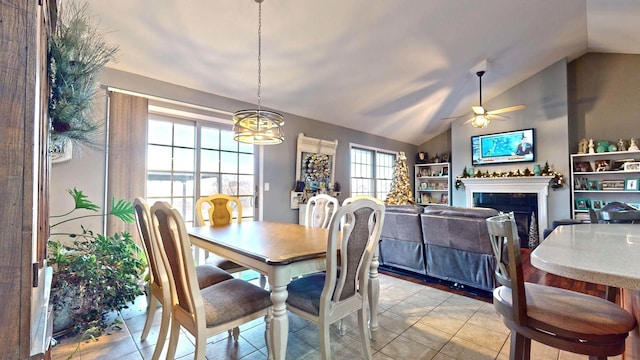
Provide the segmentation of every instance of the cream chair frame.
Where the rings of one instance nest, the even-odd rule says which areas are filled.
[[[319,194],[310,198],[307,202],[305,217],[305,226],[328,228],[331,221],[340,204],[337,198],[324,194]]]
[[[368,302],[369,270],[380,236],[382,224],[384,223],[385,206],[380,200],[372,198],[360,198],[338,208],[330,224],[327,248],[327,259],[326,274],[316,273],[293,281],[289,286],[289,298],[287,302],[290,311],[318,325],[320,337],[322,359],[331,359],[329,325],[341,320],[346,316],[357,311],[363,354],[367,359],[371,359],[370,338],[368,327]],[[319,300],[318,316],[299,307],[296,297],[303,292],[295,292],[296,283],[303,284],[316,281],[316,287],[323,278],[323,285]],[[362,253],[356,255],[358,262],[350,261],[350,252],[357,246],[358,237],[365,228],[367,232],[365,244],[361,244]],[[363,226],[362,221],[367,221]],[[352,240],[356,245],[351,245]]]
[[[162,245],[160,252],[164,265],[167,270],[171,292],[171,320],[169,345],[167,355],[168,359],[174,359],[181,326],[195,337],[195,359],[200,360],[205,359],[207,339],[230,328],[235,328],[247,322],[261,317],[265,318],[265,341],[269,352],[272,348],[269,333],[272,310],[269,292],[242,280],[233,278],[210,286],[201,290],[198,285],[189,236],[180,213],[169,204],[165,202],[156,202],[151,209],[151,217],[154,230],[158,239],[161,239]],[[230,312],[238,311],[237,303],[228,299],[231,295],[240,302],[247,298],[252,300],[246,304],[251,305],[252,310],[228,316]],[[227,309],[219,309],[215,307],[220,304],[220,298],[224,298],[227,304],[233,304]],[[209,294],[208,298],[209,308],[213,313],[205,310],[205,293]],[[216,317],[215,325],[208,326],[209,317]],[[220,317],[231,317],[226,321],[220,322]],[[210,296],[215,292],[215,296]]]
[[[171,314],[171,296],[168,275],[163,263],[159,250],[161,246],[154,231],[152,231],[150,210],[145,200],[140,197],[136,197],[133,203],[135,212],[137,229],[142,241],[147,261],[149,272],[146,318],[141,337],[141,341],[145,341],[153,323],[159,302],[162,307],[161,321],[157,340],[152,358],[154,360],[159,359],[168,334]],[[232,279],[231,275],[212,265],[200,265],[195,268],[199,286],[203,288],[225,280]],[[233,333],[236,340],[240,331],[234,328]]]

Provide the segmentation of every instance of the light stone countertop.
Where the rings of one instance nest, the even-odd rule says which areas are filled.
[[[640,225],[628,224],[578,224],[557,227],[531,254],[530,259],[533,266],[549,273],[583,281],[628,289],[640,290]]]

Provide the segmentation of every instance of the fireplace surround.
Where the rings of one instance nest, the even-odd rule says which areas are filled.
[[[548,227],[548,192],[549,184],[553,176],[524,176],[520,177],[475,178],[463,178],[460,180],[464,183],[466,198],[466,207],[481,206],[474,203],[475,194],[537,194],[537,210],[536,215],[538,223],[538,243],[542,240],[543,231]],[[521,234],[521,241],[526,240],[526,236],[524,240]],[[495,209],[500,211],[501,209]]]

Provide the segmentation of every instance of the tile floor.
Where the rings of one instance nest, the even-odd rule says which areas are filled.
[[[509,347],[509,333],[495,312],[492,304],[381,274],[381,289],[379,311],[379,329],[376,340],[371,342],[373,359],[378,360],[432,359],[437,360],[464,359],[474,360],[491,359],[508,359]],[[118,360],[123,359],[150,359],[154,349],[160,318],[158,310],[155,323],[146,341],[140,341],[140,335],[144,324],[146,300],[141,296],[137,302],[119,315],[123,321],[117,329],[92,341],[79,342],[72,338],[61,339],[53,349],[53,360],[66,359],[73,353],[73,359],[87,360],[98,359]],[[240,339],[236,344],[224,333],[209,339],[206,355],[208,360],[235,359],[251,360],[266,359],[263,320],[259,319],[241,327]],[[316,326],[294,315],[290,315],[290,331],[287,352],[287,360],[320,359],[318,331]],[[331,346],[333,359],[362,359],[355,315],[346,321],[349,331],[344,337],[334,328],[332,332]],[[555,359],[559,360],[584,359],[589,357],[561,351],[533,342],[531,359]],[[194,350],[193,338],[183,331],[178,344],[176,359],[192,359]]]

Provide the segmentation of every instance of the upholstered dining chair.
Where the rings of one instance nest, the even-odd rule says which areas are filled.
[[[171,312],[172,316],[167,359],[174,359],[181,326],[195,337],[195,359],[205,359],[206,342],[208,338],[230,328],[236,328],[240,325],[263,316],[266,322],[265,339],[268,349],[272,349],[269,331],[272,305],[269,292],[243,280],[233,278],[199,289],[189,237],[181,215],[166,202],[156,202],[151,209],[151,216],[153,227],[161,239],[162,246],[160,253],[166,269],[169,274],[169,282],[171,293]],[[234,337],[237,342],[237,334],[234,330]]]
[[[331,359],[329,325],[357,311],[363,354],[367,359],[371,359],[368,324],[367,298],[369,282],[369,265],[380,236],[380,232],[384,219],[385,208],[383,203],[373,198],[366,199],[362,198],[339,208],[330,223],[327,247],[326,272],[311,274],[292,281],[287,288],[288,292],[287,304],[290,311],[318,325],[320,337],[322,359]]]
[[[151,229],[151,220],[149,207],[143,198],[138,197],[133,200],[138,231],[142,241],[148,265],[148,300],[145,323],[141,336],[141,341],[145,341],[148,335],[156,313],[158,302],[162,305],[162,315],[156,347],[152,356],[153,360],[159,359],[167,337],[171,312],[171,302],[170,287],[167,273],[159,253],[159,245],[156,235]],[[225,280],[231,279],[233,277],[223,270],[211,265],[200,265],[195,268],[199,287],[203,288]]]
[[[307,202],[305,217],[305,225],[312,227],[328,228],[332,217],[335,212],[339,207],[339,202],[337,198],[324,194],[319,194],[310,198]]]
[[[240,199],[236,197],[223,194],[216,194],[200,198],[196,203],[196,214],[197,221],[196,225],[201,226],[209,225],[216,226],[231,224],[234,218],[239,224],[242,220],[242,207]],[[214,254],[205,251],[204,254],[206,262],[222,269],[230,273],[237,273],[248,269],[234,262]],[[263,289],[266,285],[266,277],[260,274],[260,284]],[[234,217],[234,210],[236,213]]]
[[[631,314],[612,302],[597,297],[563,289],[532,283],[524,282],[522,268],[519,240],[513,213],[487,218],[487,224],[492,246],[497,262],[495,274],[500,286],[493,291],[493,304],[506,326],[511,330],[510,359],[529,359],[532,340],[566,351],[586,355],[591,359],[603,359],[623,353],[625,348],[625,339],[636,326],[635,318]]]

